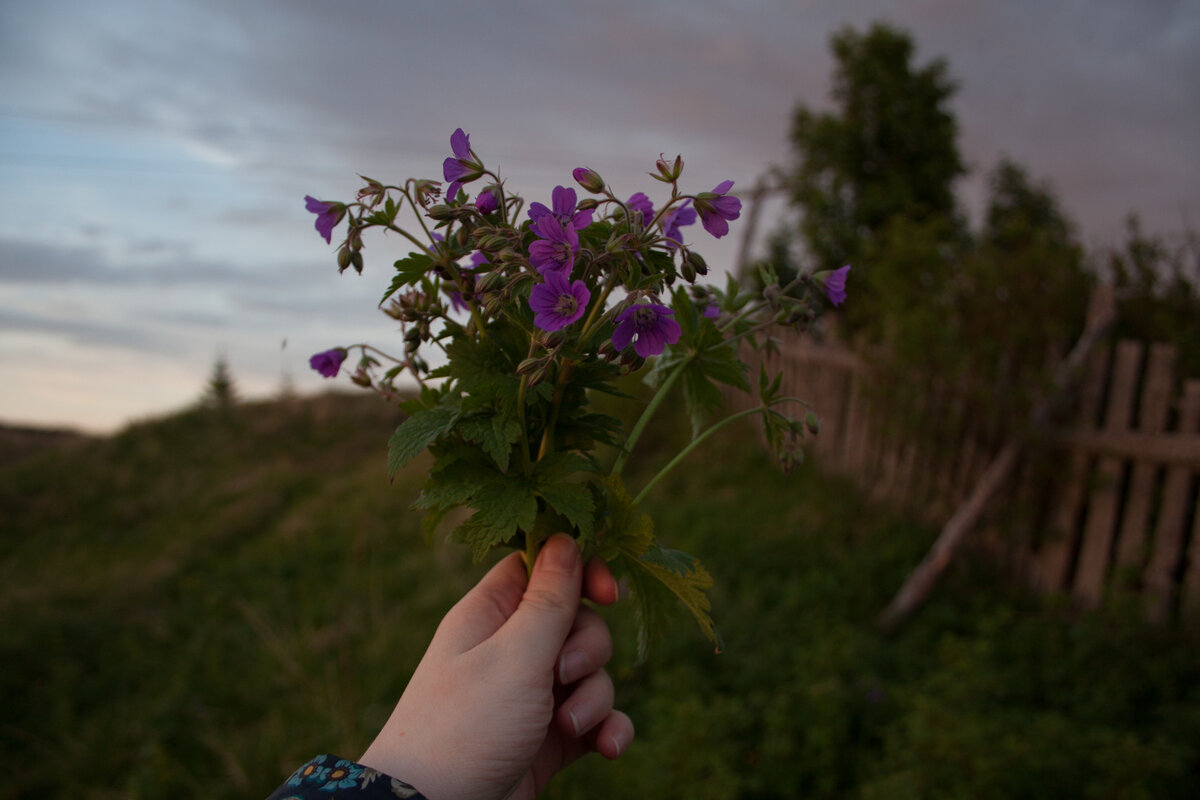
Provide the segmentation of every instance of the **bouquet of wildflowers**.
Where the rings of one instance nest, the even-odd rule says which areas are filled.
[[[749,392],[748,368],[739,355],[741,346],[762,347],[775,324],[809,325],[826,302],[841,303],[848,267],[779,285],[768,268],[762,268],[760,292],[743,291],[731,276],[723,289],[695,283],[709,271],[704,259],[686,243],[684,229],[697,223],[713,237],[725,236],[742,207],[728,180],[709,191],[686,195],[679,186],[684,162],[659,158],[652,176],[670,190],[660,203],[641,192],[621,200],[595,171],[580,166],[572,178],[589,195],[580,202],[574,188],[555,187],[549,203],[525,203],[479,158],[462,129],[453,132],[441,182],[417,179],[391,186],[366,177],[354,203],[306,200],[320,234],[331,244],[334,228],[349,221],[337,255],[339,270],[363,271],[363,233],[372,227],[401,236],[416,249],[398,262],[379,307],[400,324],[404,353],[392,356],[369,344],[343,346],[312,356],[312,367],[332,378],[352,352],[359,354],[352,380],[400,403],[409,415],[389,440],[388,470],[393,474],[426,449],[434,460],[417,501],[427,539],[454,509],[469,509],[450,536],[470,546],[477,561],[497,546],[522,549],[530,566],[541,543],[554,532],[571,531],[585,550],[605,558],[632,589],[643,635],[676,597],[695,616],[705,634],[719,644],[706,594],[713,581],[694,557],[658,546],[651,519],[638,504],[657,481],[720,427],[745,416],[760,415],[766,440],[787,469],[797,462],[801,437],[818,429],[811,411],[802,420],[788,413],[805,405],[781,394],[779,376],[758,375],[758,403],[712,424],[726,386]],[[693,440],[633,495],[621,475],[640,437],[676,386],[692,422]],[[634,401],[619,388],[622,376],[643,370],[654,392],[630,431],[591,402],[600,394]]]

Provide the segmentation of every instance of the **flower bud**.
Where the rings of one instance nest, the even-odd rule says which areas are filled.
[[[697,277],[694,269],[686,258],[685,258],[680,267],[680,275],[689,283],[693,283]]]
[[[651,177],[666,183],[675,183],[682,173],[683,163],[680,155],[677,155],[672,163],[668,163],[660,152],[660,157],[656,162],[656,167],[658,170],[658,174],[650,173]]]
[[[599,201],[594,198],[585,198],[578,203],[577,208],[580,211],[584,211],[595,210],[599,205]]]
[[[585,167],[579,167],[574,169],[572,174],[577,183],[586,190],[593,193],[600,193],[604,191],[605,184],[603,179],[594,171]]]
[[[707,275],[709,271],[706,261],[700,254],[689,250],[684,257],[685,263],[689,264],[695,273],[702,276]]]
[[[356,273],[361,274],[363,270],[363,258],[361,252],[353,251],[350,256],[351,266],[355,269]]]
[[[340,274],[351,265],[351,252],[345,245],[338,250],[337,259],[338,270]]]
[[[360,367],[351,375],[351,381],[357,385],[366,388],[371,388],[372,384],[371,378],[364,368]]]
[[[820,429],[820,420],[814,412],[809,412],[806,416],[804,422],[808,431],[814,435],[818,434]]]
[[[518,364],[516,371],[516,375],[530,375],[543,366],[544,362],[544,358],[538,357],[532,357],[525,359]]]
[[[447,221],[455,218],[454,209],[445,204],[438,204],[429,208],[427,213],[430,218],[436,221]]]

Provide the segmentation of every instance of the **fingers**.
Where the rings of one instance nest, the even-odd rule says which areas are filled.
[[[611,658],[613,648],[611,634],[604,619],[596,612],[586,607],[581,607],[577,615],[571,632],[564,643],[556,667],[556,675],[560,685],[569,685],[604,667]]]
[[[585,565],[584,578],[584,597],[599,605],[612,605],[618,598],[618,585],[607,564],[604,560],[598,557],[594,557]]]
[[[431,651],[444,649],[452,655],[464,653],[492,636],[513,614],[519,605],[527,583],[526,570],[520,553],[512,553],[493,567],[444,617],[430,646]]]
[[[613,710],[602,722],[592,734],[592,745],[593,749],[607,759],[614,760],[620,757],[628,748],[635,736],[635,729],[630,717],[618,710]]]
[[[591,748],[610,760],[616,759],[626,751],[633,740],[635,733],[633,723],[626,714],[613,708],[614,691],[611,679],[604,670],[589,675],[580,682],[556,712],[556,724],[569,737],[586,741]]]
[[[614,695],[614,687],[611,679],[606,671],[600,670],[588,675],[575,686],[569,696],[560,706],[556,714],[560,729],[572,737],[578,738],[589,732],[605,719],[613,711]]]
[[[557,533],[545,542],[539,554],[519,605],[504,627],[503,633],[523,652],[527,663],[544,665],[548,670],[556,664],[564,642],[571,630],[579,608],[583,572],[579,548],[571,537]]]

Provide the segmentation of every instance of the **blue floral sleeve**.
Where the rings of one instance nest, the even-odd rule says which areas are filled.
[[[321,755],[314,758],[301,767],[267,799],[270,800],[336,800],[340,798],[359,800],[393,800],[400,797],[409,800],[425,800],[424,796],[410,785],[371,768],[333,755]]]

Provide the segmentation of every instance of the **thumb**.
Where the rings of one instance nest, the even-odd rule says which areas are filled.
[[[503,627],[501,634],[512,638],[512,644],[521,649],[534,664],[542,664],[552,668],[570,631],[579,608],[581,594],[582,574],[581,556],[576,542],[566,534],[556,534],[546,541],[538,556],[519,606]]]

